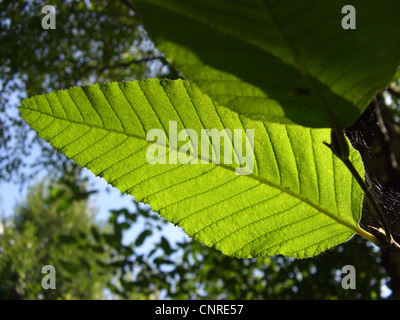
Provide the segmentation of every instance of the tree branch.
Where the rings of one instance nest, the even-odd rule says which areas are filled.
[[[388,92],[393,96],[397,98],[398,99],[400,99],[400,88],[398,88],[394,86],[390,86],[385,90]]]
[[[373,101],[375,108],[375,112],[379,126],[380,129],[384,138],[384,142],[386,147],[389,154],[389,158],[392,166],[395,170],[399,170],[399,167],[397,161],[396,156],[393,150],[392,145],[390,142],[390,137],[389,132],[386,126],[381,110],[381,105],[378,100],[376,96],[375,96],[373,100]]]
[[[133,64],[140,64],[145,63],[150,61],[159,60],[163,58],[162,56],[156,56],[154,57],[147,57],[140,59],[134,59],[130,61],[125,62],[117,63],[113,65],[107,65],[100,68],[99,68],[95,66],[89,66],[86,68],[91,69],[95,69],[100,72],[104,72],[106,70],[114,69],[118,68],[127,67]]]

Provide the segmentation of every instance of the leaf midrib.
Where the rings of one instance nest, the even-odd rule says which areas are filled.
[[[364,234],[365,230],[355,226],[351,225],[345,221],[340,219],[328,211],[318,205],[314,204],[306,198],[283,187],[274,183],[251,174],[246,176],[257,181],[262,184],[264,184],[279,190],[305,203],[311,207],[324,214],[337,222],[342,225],[350,229],[358,234]],[[116,131],[118,130],[104,128],[94,125],[90,125],[84,122],[80,122],[75,120],[66,119],[56,115],[42,111],[21,106],[20,109],[24,109],[32,112],[36,112],[62,121],[66,121],[71,123],[80,125],[84,125],[92,129],[105,130],[105,131],[123,135],[136,139],[143,141],[149,142],[144,138],[131,133]],[[236,169],[221,163],[217,164],[212,164],[231,171],[236,173]],[[210,159],[206,159],[201,157],[201,155],[197,155],[198,160],[210,161]],[[177,149],[170,148],[167,142],[167,146],[169,150],[173,150],[177,152],[181,151]],[[165,144],[158,143],[156,141],[151,143],[163,146]],[[34,100],[34,97],[30,98]]]
[[[270,10],[263,0],[258,0],[259,4],[269,23],[288,51],[297,67],[299,71],[307,83],[309,87],[311,92],[317,100],[322,107],[324,111],[327,115],[332,124],[334,129],[338,132],[342,130],[341,126],[334,115],[330,110],[329,106],[319,92],[307,71],[306,67],[303,64],[296,51],[285,36],[279,26],[276,22]]]

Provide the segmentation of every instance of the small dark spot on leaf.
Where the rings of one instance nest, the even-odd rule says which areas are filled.
[[[300,87],[297,87],[296,91],[301,94],[305,95],[309,95],[310,94],[310,90],[309,89],[305,89]]]

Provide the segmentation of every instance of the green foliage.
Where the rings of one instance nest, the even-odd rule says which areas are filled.
[[[144,201],[170,221],[183,227],[190,236],[233,256],[246,257],[281,254],[298,258],[314,256],[324,250],[347,240],[356,233],[378,244],[374,236],[359,227],[362,198],[359,183],[364,191],[362,165],[356,152],[351,152],[342,132],[363,110],[374,94],[391,80],[399,59],[392,40],[397,38],[397,20],[391,13],[393,2],[380,5],[374,0],[359,10],[361,31],[346,33],[342,26],[327,19],[326,15],[338,12],[344,3],[332,2],[322,5],[312,0],[289,6],[268,1],[247,1],[231,7],[227,14],[223,9],[229,5],[223,0],[207,5],[194,1],[189,3],[175,0],[155,4],[152,0],[137,1],[145,22],[160,47],[187,77],[195,82],[209,97],[188,82],[149,81],[127,82],[71,89],[26,100],[20,108],[22,116],[41,137],[83,166],[87,167],[123,192],[134,195],[138,201]],[[200,152],[197,139],[205,129],[232,130],[245,130],[247,142],[251,143],[253,166],[245,177],[233,177],[233,169],[238,173],[243,169],[232,166],[232,159],[226,160],[226,150],[230,148],[229,141],[224,141],[224,161],[221,166],[221,150],[206,149],[202,139]],[[179,129],[190,129],[195,137],[186,132],[185,144],[180,145],[172,137],[171,121],[180,122]],[[148,133],[159,128],[155,159],[149,160]],[[322,145],[328,145],[326,134],[303,126],[330,127],[334,130],[330,154]],[[372,15],[387,17],[377,33],[366,24]],[[236,150],[236,138],[230,137],[236,164],[241,164],[243,143]],[[317,42],[325,45],[327,34],[339,40],[319,50],[312,50]],[[255,64],[261,65],[268,71],[254,76]],[[173,158],[177,152],[179,165],[173,159],[167,167],[161,157]],[[288,24],[295,12],[298,16],[296,26]],[[364,48],[376,42],[379,46],[365,52]],[[287,93],[296,88],[305,94],[297,95]],[[248,136],[248,128],[258,137],[254,140]],[[211,160],[215,166],[198,165]],[[382,46],[390,52],[381,57]],[[254,121],[242,116],[255,114]],[[382,45],[381,32],[388,36]],[[306,38],[297,39],[299,34],[307,34]],[[289,123],[296,123],[302,126],[284,126]],[[215,54],[221,47],[223,55]],[[378,60],[380,64],[379,74],[376,70]],[[229,112],[226,106],[239,112]]]
[[[166,224],[150,211],[139,206],[132,212],[126,208],[111,211],[110,229],[105,232],[94,225],[80,234],[65,232],[56,239],[73,252],[85,244],[94,252],[108,255],[107,261],[97,258],[98,269],[118,271],[108,284],[113,293],[125,298],[144,299],[163,297],[175,299],[284,299],[303,298],[308,299],[381,298],[380,289],[387,275],[381,266],[380,251],[356,237],[311,259],[294,260],[278,256],[254,259],[235,259],[194,241],[175,244],[163,236],[153,246],[146,235],[157,236]],[[40,142],[41,158],[34,164],[47,170],[61,167],[57,151],[35,135],[27,135],[27,125],[16,114],[12,96],[24,97],[82,84],[109,81],[116,81],[163,75],[174,80],[179,74],[171,69],[147,39],[128,1],[52,1],[57,7],[57,30],[42,30],[39,11],[46,1],[17,0],[0,2],[0,78],[2,89],[0,103],[0,146],[0,179],[10,178],[26,163],[33,142]],[[141,11],[150,35],[183,75],[193,80],[216,101],[227,101],[225,106],[254,117],[268,117],[269,121],[324,123],[329,126],[325,115],[313,100],[314,92],[308,89],[296,65],[283,45],[272,38],[262,38],[271,31],[265,22],[255,26],[254,19],[246,20],[248,13],[260,18],[261,12],[248,10],[247,1],[196,1],[181,1],[175,0],[151,1],[137,0],[136,5]],[[390,19],[398,6],[398,2],[354,1],[357,11],[357,30],[333,34],[341,24],[340,1],[312,2],[321,14],[317,20],[304,18],[313,15],[312,10],[294,10],[306,1],[275,1],[285,9],[272,11],[280,19],[292,9],[293,17],[279,25],[281,31],[291,31],[289,41],[303,57],[313,57],[304,61],[311,73],[317,69],[314,51],[327,54],[328,60],[319,60],[320,65],[327,63],[326,78],[312,77],[319,89],[331,83],[337,84],[335,93],[328,87],[321,93],[344,104],[334,105],[346,115],[340,121],[353,122],[343,106],[347,106],[355,118],[371,97],[349,97],[360,104],[354,107],[340,95],[343,83],[350,83],[349,92],[354,91],[353,70],[369,76],[357,84],[357,90],[370,85],[370,95],[387,84],[385,77],[389,75],[393,57],[398,55],[398,27],[386,28],[399,22]],[[36,236],[36,226],[25,223],[22,230],[15,229],[13,222],[0,236],[0,296],[11,298],[37,297],[41,277],[37,252],[42,252],[47,248],[36,244],[42,239]],[[357,290],[343,290],[336,275],[344,264],[353,264],[357,271]],[[67,278],[63,298],[76,297],[77,285],[72,278]],[[382,157],[382,163],[364,162],[368,171],[386,172],[387,164]],[[324,46],[316,44],[305,52],[301,41],[320,36]],[[66,270],[87,270],[83,261],[81,266],[71,265],[65,259],[59,263]],[[121,239],[132,226],[138,235],[128,244]],[[276,108],[260,113],[259,102],[267,99]],[[82,190],[59,206],[60,211],[86,192]],[[275,136],[277,145],[286,135],[282,126]],[[278,168],[267,165],[260,172],[278,173]],[[349,41],[365,28],[369,30],[354,43]],[[250,93],[251,104],[239,96],[240,91]],[[251,200],[252,195],[234,203],[241,207]],[[333,17],[324,7],[338,6]],[[308,108],[308,112],[298,112],[291,104]],[[303,27],[318,22],[318,26],[305,32]],[[282,148],[280,160],[290,158]],[[325,152],[319,156],[326,159],[327,147],[318,145]],[[329,132],[320,136],[329,143]],[[343,182],[332,174],[329,180]],[[352,221],[359,219],[356,208]],[[267,164],[275,163],[272,159],[264,158]],[[358,143],[363,134],[356,131]],[[220,90],[224,89],[229,96],[222,96]],[[274,48],[266,47],[265,43],[275,44]],[[292,72],[289,76],[277,68]],[[353,60],[342,58],[349,53]],[[340,56],[332,47],[342,50]],[[268,66],[258,61],[275,63]],[[346,65],[341,78],[341,65]],[[234,80],[227,86],[226,78]],[[274,55],[273,48],[282,50]],[[352,50],[361,44],[360,51]],[[70,192],[53,191],[64,195]],[[92,297],[101,295],[98,290]],[[361,225],[372,223],[369,219]],[[303,172],[311,172],[311,166]],[[316,182],[314,174],[310,181]],[[369,135],[369,126],[364,135]],[[399,113],[395,105],[393,112]]]
[[[75,183],[66,180],[55,183],[41,183],[31,188],[25,201],[19,204],[12,219],[5,219],[2,223],[2,232],[0,236],[0,299],[98,299],[103,297],[103,292],[111,278],[113,270],[107,265],[111,252],[111,247],[104,246],[101,251],[95,250],[96,242],[92,236],[92,232],[102,232],[103,227],[94,223],[94,211],[88,204],[88,193]],[[40,273],[44,265],[51,265],[55,267],[56,273],[56,290],[42,290],[41,282],[45,274]]]
[[[133,0],[134,4],[140,15],[149,34],[157,46],[183,75],[195,83],[215,101],[240,113],[265,121],[316,127],[344,128],[353,123],[366,107],[378,90],[384,89],[391,80],[400,61],[400,21],[394,12],[400,11],[400,3],[396,0],[351,1],[356,10],[356,30],[343,30],[341,22],[344,16],[342,9],[349,2],[342,0],[305,0],[301,1],[251,0],[232,1],[226,0],[205,1],[199,0]]]

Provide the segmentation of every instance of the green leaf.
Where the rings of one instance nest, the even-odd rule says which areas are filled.
[[[93,236],[96,242],[101,242],[101,238],[102,238],[100,233],[99,232],[98,228],[94,226],[93,225],[90,229],[91,233]]]
[[[74,244],[72,243],[76,244],[78,242],[76,238],[74,236],[70,235],[60,235],[59,234],[58,239],[62,244]]]
[[[167,259],[161,258],[163,257],[159,257],[155,259],[154,262],[158,267],[162,265],[173,265],[176,264],[172,261]]]
[[[163,250],[165,255],[171,255],[175,250],[171,248],[171,247],[167,239],[163,236],[162,235],[161,240],[159,245]]]
[[[271,124],[251,120],[213,102],[194,85],[181,80],[175,81],[150,79],[137,81],[78,87],[26,99],[20,107],[21,115],[40,136],[82,166],[86,167],[123,192],[133,195],[137,200],[150,204],[152,209],[168,220],[184,228],[188,235],[220,250],[226,254],[239,257],[249,257],[280,254],[298,258],[309,257],[347,240],[356,233],[366,236],[366,232],[359,227],[363,194],[353,177],[343,164],[322,142],[330,142],[330,130]],[[149,148],[158,145],[151,141],[147,141],[146,137],[150,130],[158,128],[170,135],[170,121],[177,121],[177,133],[184,129],[193,129],[199,138],[206,129],[230,129],[253,130],[254,144],[250,143],[250,135],[243,135],[242,143],[232,145],[231,140],[221,140],[221,155],[227,146],[236,159],[231,165],[221,156],[221,163],[211,163],[201,164],[201,160],[217,159],[213,144],[209,144],[209,159],[199,149],[205,148],[207,140],[199,144],[189,164],[155,164],[146,157]],[[172,138],[164,149],[170,158],[178,150],[181,156],[186,154],[187,141],[180,141],[177,145]],[[240,154],[249,155],[248,162],[254,161],[253,171],[236,173],[240,166],[235,162]],[[363,177],[363,167],[358,153],[351,148],[351,158],[354,165]],[[158,156],[163,156],[161,145]]]
[[[142,245],[145,240],[148,236],[152,235],[152,231],[147,229],[145,230],[139,234],[139,235],[135,241],[135,246],[139,246]]]
[[[133,0],[150,36],[157,46],[183,75],[195,83],[215,101],[236,111],[261,120],[286,124],[294,123],[311,127],[345,128],[356,120],[377,92],[386,87],[393,77],[400,60],[400,0],[371,0],[365,1],[321,0],[241,0],[237,1],[223,0],[206,1],[202,0]],[[342,7],[351,3],[356,8],[356,30],[346,30],[342,29]]]

